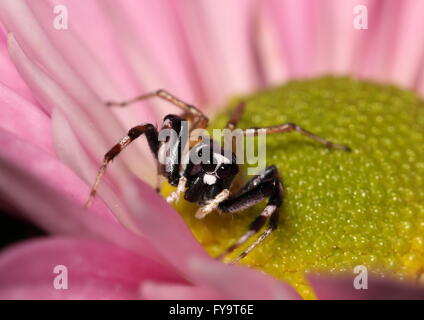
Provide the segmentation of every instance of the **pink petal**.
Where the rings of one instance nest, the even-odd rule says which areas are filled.
[[[54,1],[54,4],[64,5],[68,8],[69,20],[68,30],[56,30],[53,25],[52,20],[53,4],[51,7],[46,1],[28,1],[29,5],[43,29],[51,41],[60,52],[68,63],[97,95],[105,100],[121,100],[141,92],[130,93],[118,88],[116,74],[112,74],[117,68],[122,69],[117,63],[108,64],[101,64],[99,57],[101,57],[109,52],[114,41],[112,35],[109,36],[107,48],[98,47],[96,44],[97,37],[91,38],[84,43],[80,37],[90,30],[95,31],[100,35],[103,31],[98,23],[101,16],[99,8],[93,11],[93,6],[95,3],[91,1],[83,6],[79,5],[74,1],[69,2],[58,1]],[[142,119],[141,115],[152,113],[149,109],[143,108],[143,113],[139,107],[137,111],[133,108],[115,108],[113,111],[125,126],[129,128],[131,120],[138,117]],[[91,21],[96,21],[96,28],[83,24],[92,22]],[[76,35],[75,28],[85,28]],[[90,12],[86,12],[87,6],[92,9]],[[90,13],[94,15],[91,16],[85,16]]]
[[[60,192],[54,187],[45,182],[45,179],[40,179],[32,175],[25,167],[21,167],[14,159],[9,159],[2,154],[0,158],[0,194],[2,198],[6,199],[28,219],[50,233],[86,236],[104,240],[132,251],[149,257],[158,261],[164,260],[151,245],[142,238],[120,225],[112,222],[112,215],[99,200],[88,212]],[[44,167],[54,168],[58,164],[45,162]],[[51,171],[56,175],[66,177],[66,169],[64,172]],[[15,144],[19,146],[19,142],[15,140]],[[35,163],[40,158],[35,157]],[[95,211],[99,214],[91,214]]]
[[[378,1],[374,8],[377,15],[373,18],[369,17],[369,30],[366,31],[367,36],[360,49],[362,53],[361,56],[361,61],[358,67],[358,74],[362,77],[369,78],[380,81],[388,81],[386,71],[390,64],[393,63],[394,55],[394,51],[391,50],[393,44],[396,40],[398,34],[397,25],[392,22],[397,20],[399,12],[402,9],[403,3],[396,1]]]
[[[187,226],[175,210],[167,203],[163,197],[156,192],[149,186],[141,181],[137,180],[127,186],[124,193],[127,205],[130,209],[135,223],[142,233],[157,249],[165,257],[176,267],[182,271],[188,267],[188,260],[195,256],[206,258],[207,254],[195,239]]]
[[[3,148],[0,148],[0,158],[11,163],[36,177],[43,183],[48,185],[62,194],[66,194],[77,203],[82,206],[89,192],[89,187],[85,184],[71,171],[58,160],[35,146],[18,138],[12,134],[0,129],[0,144]],[[100,201],[91,209],[98,214],[107,216],[111,218],[112,214]],[[19,199],[19,193],[13,196]],[[7,183],[2,186],[7,189]],[[23,202],[24,197],[20,198]]]
[[[73,126],[82,137],[87,147],[97,154],[99,158],[110,145],[107,144],[104,137],[93,129],[93,124],[84,112],[80,110],[76,102],[71,98],[50,78],[27,57],[15,39],[13,35],[9,34],[9,49],[12,57],[19,71],[26,80],[28,84],[36,95],[43,105],[50,106],[50,112],[55,107],[60,109],[66,115]]]
[[[393,50],[393,60],[387,63],[387,76],[390,81],[399,85],[410,88],[414,86],[418,77],[419,72],[424,70],[420,69],[424,60],[424,38],[417,36],[416,30],[424,30],[424,21],[423,17],[424,9],[424,3],[421,1],[407,0],[402,2],[403,6],[402,10],[400,10],[396,25],[397,36],[397,41],[391,41],[391,50]]]
[[[296,297],[294,291],[289,286],[251,269],[238,267],[227,266],[210,258],[197,242],[182,219],[166,202],[162,197],[141,181],[136,181],[126,189],[126,200],[133,213],[135,223],[156,248],[187,279],[198,285],[219,293],[230,299],[283,299]]]
[[[25,83],[16,70],[9,56],[7,48],[7,32],[0,22],[0,82],[1,82],[16,92],[24,98],[33,103],[36,103],[35,99],[30,90]]]
[[[203,74],[203,78],[214,78],[218,86],[219,94],[227,99],[237,94],[249,92],[264,84],[258,76],[260,72],[255,55],[253,42],[255,15],[258,11],[258,3],[252,0],[240,1],[214,1],[202,0],[200,1],[176,1],[180,14],[184,15],[182,19],[190,48],[195,55],[195,61],[199,63],[198,68]]]
[[[31,88],[44,105],[49,106],[51,110],[53,106],[63,108],[68,119],[72,116],[83,122],[90,122],[89,126],[80,126],[72,120],[72,125],[81,135],[83,128],[95,127],[100,134],[100,138],[94,139],[92,129],[90,135],[84,135],[83,140],[87,142],[96,142],[98,146],[102,140],[107,142],[108,148],[121,138],[127,130],[123,130],[109,108],[104,107],[104,102],[97,97],[85,80],[80,78],[76,72],[66,61],[47,36],[31,11],[24,2],[5,0],[0,3],[0,18],[9,30],[14,34],[31,60],[27,58],[13,36],[9,36],[9,48],[11,55],[21,74]],[[135,148],[130,148],[122,158],[127,165],[131,166],[135,172],[140,171],[138,164],[143,155],[137,152]],[[148,180],[153,180],[153,176],[148,169],[142,175]],[[39,62],[48,73],[48,76],[32,62],[35,61]],[[40,46],[44,50],[39,50]]]
[[[288,0],[284,1],[274,0],[266,1],[267,8],[267,12],[279,35],[279,40],[281,57],[286,63],[290,76],[295,78],[312,76],[316,71],[316,49],[317,41],[315,29],[316,23],[316,2],[307,0]]]
[[[40,101],[45,105],[54,106],[60,108],[69,121],[72,127],[78,135],[79,140],[94,159],[98,159],[99,165],[106,151],[110,149],[118,140],[118,138],[112,142],[107,142],[107,137],[101,134],[95,127],[96,122],[105,129],[109,129],[109,124],[106,116],[104,121],[97,120],[94,122],[80,109],[74,100],[70,97],[36,65],[31,62],[20,48],[13,35],[9,35],[9,47],[13,58],[19,70],[35,93]],[[138,158],[134,153],[136,144],[126,150],[108,171],[108,174],[113,178],[116,183],[124,184],[129,174],[127,168],[122,165],[122,162],[130,163],[137,173],[148,181],[152,181],[155,176],[154,171],[145,166],[139,166],[140,160],[144,157]],[[126,130],[121,131],[120,138],[126,134]]]
[[[366,0],[359,2],[355,0],[345,0],[341,1],[335,0],[318,0],[317,10],[316,31],[318,35],[318,44],[317,57],[318,69],[320,73],[345,74],[352,74],[356,65],[362,63],[364,59],[364,53],[361,46],[365,42],[373,41],[371,36],[376,26],[378,19],[376,10],[378,2],[374,0]],[[364,5],[368,10],[368,21],[369,29],[359,30],[355,29],[353,25],[354,17],[354,8],[359,5]]]
[[[108,74],[108,81],[113,81],[114,92],[118,87],[121,96],[111,96],[111,93],[101,86],[96,84],[96,91],[99,96],[105,99],[122,99],[140,94],[140,86],[133,73],[137,70],[132,70],[128,64],[122,51],[123,48],[116,43],[114,31],[115,26],[110,23],[110,18],[107,14],[102,1],[85,1],[83,6],[80,1],[68,0],[49,0],[50,6],[64,5],[73,18],[69,21],[69,28],[65,33],[72,33],[72,38],[67,37],[65,42],[58,38],[57,35],[52,35],[53,41],[61,41],[60,46],[65,50],[72,48],[72,44],[77,43],[89,55],[88,59],[96,61],[94,68],[102,68],[103,70],[94,70],[89,72],[104,72]],[[142,114],[149,114],[151,113],[144,107]],[[39,1],[33,1],[32,7],[38,6]],[[93,27],[92,21],[96,21],[96,27]],[[73,61],[77,67],[79,61]],[[44,12],[45,16],[49,12]],[[98,81],[101,79],[94,79]]]
[[[299,299],[299,296],[292,287],[285,283],[279,281],[265,274],[260,271],[244,267],[226,265],[215,260],[195,258],[191,260],[190,267],[191,277],[196,278],[196,282],[213,289],[223,295],[228,299],[241,300],[268,300],[273,299],[286,300]]]
[[[281,57],[279,39],[277,31],[270,20],[265,7],[267,2],[262,2],[261,6],[254,23],[253,26],[255,30],[252,41],[255,48],[258,62],[260,66],[260,75],[264,80],[267,87],[280,85],[288,80],[288,71],[285,62]]]
[[[121,49],[134,75],[142,85],[146,92],[160,88],[166,89],[189,102],[196,104],[204,102],[203,91],[200,81],[197,76],[197,70],[193,69],[192,61],[183,38],[179,36],[180,27],[169,1],[138,1],[130,0],[125,2],[125,6],[116,6],[115,1],[104,1],[100,2],[108,17],[113,23],[116,43]],[[155,108],[163,113],[170,109],[169,105],[153,101]]]
[[[56,151],[58,156],[61,161],[69,166],[89,186],[93,183],[97,174],[98,166],[95,166],[85,153],[85,151],[77,139],[69,123],[59,109],[54,109],[52,116],[52,121],[54,140]],[[111,208],[113,208],[113,213],[119,221],[130,228],[132,227],[131,221],[129,222],[127,209],[118,196],[119,192],[117,189],[115,184],[107,182],[106,176],[98,188],[97,196],[94,200],[96,203],[100,198]],[[89,196],[86,193],[85,199]]]
[[[52,144],[50,120],[47,115],[40,110],[37,106],[26,100],[15,92],[0,82],[0,102],[2,111],[0,114],[0,127],[33,144],[39,147],[50,154],[54,153]]]
[[[47,238],[43,240],[33,240],[10,248],[0,255],[0,299],[134,299],[138,297],[139,287],[145,280],[175,283],[181,283],[182,279],[169,269],[148,258],[137,255],[126,250],[109,244],[91,240],[81,240],[69,238]],[[54,288],[54,279],[59,275],[53,271],[57,265],[67,267],[68,283],[68,289],[62,290]]]
[[[386,280],[372,278],[368,278],[368,289],[358,290],[354,288],[353,281],[356,275],[349,277],[338,276],[340,277],[309,276],[309,280],[319,300],[320,299],[355,300],[390,300],[407,299],[409,300],[424,299],[424,289],[410,284]]]
[[[146,299],[155,300],[159,299],[164,300],[219,300],[224,299],[224,296],[209,289],[191,285],[186,285],[171,283],[160,283],[149,281],[145,281],[141,287],[141,296]]]

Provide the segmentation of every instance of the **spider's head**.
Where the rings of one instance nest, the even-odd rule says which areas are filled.
[[[208,200],[214,199],[222,190],[230,188],[231,184],[238,172],[238,166],[236,162],[235,154],[227,155],[222,148],[214,148],[214,143],[202,143],[190,150],[191,157],[184,173],[187,179],[187,189],[185,193],[185,200],[192,202],[198,202],[201,204]]]

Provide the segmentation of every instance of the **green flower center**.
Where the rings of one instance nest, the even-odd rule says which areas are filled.
[[[275,277],[289,282],[306,298],[313,298],[313,293],[304,277],[307,272],[346,272],[354,277],[353,268],[358,265],[365,265],[370,273],[380,276],[391,276],[416,280],[424,270],[424,104],[414,93],[396,88],[344,78],[325,77],[303,81],[293,81],[282,86],[242,98],[247,103],[245,112],[239,124],[240,128],[268,126],[288,122],[293,122],[336,143],[347,144],[353,149],[351,153],[329,149],[295,132],[267,136],[266,151],[267,165],[275,164],[280,171],[285,189],[285,199],[281,210],[279,227],[270,237],[240,262],[262,270]],[[214,212],[201,221],[193,217],[198,206],[180,200],[177,208],[199,241],[212,256],[216,256],[233,243],[247,230],[249,224],[260,212],[266,202],[240,213],[232,215]],[[218,116],[212,124],[212,128],[223,128],[228,118],[228,112]],[[228,261],[240,254],[255,238],[229,256]],[[229,107],[234,107],[240,100],[236,98]],[[242,169],[244,181],[249,178]]]

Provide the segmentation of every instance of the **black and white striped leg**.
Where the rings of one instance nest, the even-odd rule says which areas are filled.
[[[144,134],[147,138],[148,144],[155,158],[157,158],[159,146],[158,138],[158,134],[157,130],[155,126],[151,124],[147,124],[134,127],[130,129],[125,137],[124,137],[114,146],[105,154],[103,162],[99,169],[94,183],[92,187],[88,198],[84,206],[88,208],[91,204],[96,194],[97,188],[104,174],[109,163],[116,157],[132,142],[136,139]]]
[[[279,211],[278,209],[274,211],[274,212],[270,217],[269,227],[262,233],[260,237],[245,250],[236,258],[230,264],[234,264],[246,256],[257,246],[261,243],[278,227],[279,215]]]
[[[241,194],[266,181],[272,180],[276,178],[279,179],[278,169],[277,169],[275,165],[271,165],[264,170],[260,173],[252,178],[248,181],[245,184],[239,191],[238,193]]]
[[[244,111],[246,105],[244,101],[243,101],[239,103],[233,111],[230,118],[227,123],[226,126],[227,129],[233,130],[237,127],[238,123],[240,120]]]
[[[278,225],[279,209],[283,200],[283,187],[279,177],[278,172],[275,166],[270,166],[263,173],[252,178],[241,190],[239,194],[220,203],[218,209],[223,212],[230,213],[241,211],[258,203],[267,198],[269,198],[267,205],[258,217],[251,223],[247,232],[239,238],[239,240],[229,247],[220,255],[216,258],[220,259],[232,252],[246,242],[254,235],[260,231],[267,221],[269,221],[269,226],[263,234],[231,263],[235,263],[244,257],[271,234],[276,229]]]
[[[206,201],[206,203],[199,208],[194,216],[198,219],[202,219],[207,215],[219,207],[219,205],[229,197],[230,193],[229,189],[224,189],[214,198],[210,200]]]
[[[171,193],[166,199],[167,202],[170,203],[170,204],[179,200],[181,193],[185,191],[186,187],[187,179],[185,176],[181,176],[178,181],[178,184],[176,190]]]

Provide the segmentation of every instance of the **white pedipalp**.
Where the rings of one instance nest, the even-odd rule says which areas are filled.
[[[185,188],[187,181],[186,177],[182,176],[179,180],[179,182],[176,190],[169,195],[166,199],[166,200],[168,203],[172,203],[179,200],[180,194],[185,191]]]
[[[203,182],[208,185],[212,185],[216,183],[217,179],[217,178],[214,174],[210,174],[208,173],[206,174],[205,174],[203,178]]]
[[[207,201],[205,205],[199,208],[194,216],[198,219],[202,219],[207,215],[217,208],[220,203],[229,197],[230,193],[228,189],[225,189],[220,193],[213,199]]]

